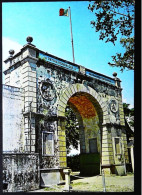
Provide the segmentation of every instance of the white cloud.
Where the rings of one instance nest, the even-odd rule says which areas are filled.
[[[11,38],[3,37],[2,40],[2,61],[6,60],[9,56],[9,50],[12,49],[15,51],[15,54],[20,51],[20,50],[23,46],[19,44],[19,43],[15,41],[10,39]],[[5,70],[5,64],[3,61],[3,70]]]
[[[9,55],[9,50],[12,49],[15,51],[15,54],[20,51],[20,50],[23,46],[19,44],[19,43],[15,41],[10,39],[11,38],[6,37],[2,37],[2,71],[6,70],[8,68],[4,62],[9,56],[10,54]],[[3,84],[4,82],[4,73],[3,75]]]
[[[122,98],[122,102],[125,103],[130,104],[129,106],[130,110],[132,108],[134,108],[134,102],[132,98],[128,99],[126,98]]]

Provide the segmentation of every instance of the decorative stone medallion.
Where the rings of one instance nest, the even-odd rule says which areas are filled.
[[[56,94],[54,87],[51,81],[47,79],[46,81],[42,81],[40,85],[40,91],[41,95],[45,100],[50,101],[51,101],[55,98]]]
[[[115,99],[111,99],[109,103],[109,105],[111,112],[116,113],[118,110],[118,103]]]

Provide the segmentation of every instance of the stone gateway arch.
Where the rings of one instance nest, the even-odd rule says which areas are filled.
[[[57,114],[60,119],[58,128],[59,134],[59,146],[65,145],[66,140],[64,135],[65,131],[65,124],[66,120],[65,115],[66,104],[70,104],[73,109],[77,114],[79,112],[80,117],[77,118],[80,122],[80,142],[81,146],[80,148],[82,154],[90,153],[89,148],[89,142],[95,138],[98,143],[97,146],[96,153],[100,152],[100,159],[102,168],[104,168],[105,172],[111,173],[115,173],[114,169],[115,170],[119,170],[120,164],[120,160],[118,164],[118,160],[114,155],[114,150],[116,151],[114,143],[117,133],[114,133],[115,129],[119,127],[120,123],[120,119],[114,117],[114,113],[118,112],[118,101],[115,97],[109,99],[109,103],[104,100],[103,96],[99,95],[94,89],[84,84],[80,84],[76,83],[78,84],[73,84],[66,88],[59,98],[57,110]],[[60,164],[62,167],[66,166],[66,148],[62,146],[60,150],[59,148]],[[122,140],[126,140],[126,136],[124,132],[121,135],[121,144]],[[93,168],[92,169],[87,169],[87,174],[89,170],[92,174]],[[124,122],[121,118],[122,127]],[[117,161],[117,166],[114,165]],[[112,106],[114,101],[114,107]],[[83,172],[84,174],[84,170],[80,170]],[[98,174],[101,172],[95,172]],[[98,171],[97,168],[96,166],[96,171]],[[110,133],[113,132],[113,136],[112,133]],[[95,170],[95,165],[94,168]]]
[[[38,178],[36,179],[31,179],[33,182],[29,189],[34,189],[40,186],[46,186],[51,184],[60,183],[64,178],[63,170],[67,168],[66,134],[65,132],[66,120],[65,111],[68,104],[75,114],[78,121],[79,127],[80,153],[80,172],[85,175],[86,173],[96,175],[101,174],[102,168],[106,174],[111,174],[126,175],[126,166],[129,162],[127,147],[127,141],[122,100],[122,93],[121,82],[117,77],[116,73],[113,74],[113,78],[109,77],[68,61],[62,59],[40,50],[32,44],[32,37],[28,37],[26,45],[15,55],[13,50],[9,51],[10,55],[5,61],[6,70],[4,71],[5,77],[5,83],[3,86],[3,145],[5,165],[4,167],[5,181],[6,179],[6,173],[13,169],[8,170],[8,162],[13,162],[16,170],[22,170],[20,174],[28,175],[26,169],[30,169],[31,178]],[[23,181],[14,179],[17,175],[14,172],[11,181],[11,191],[16,191],[20,185],[23,190],[27,188],[26,181],[23,185],[15,182]],[[19,158],[18,162],[24,162],[24,159],[28,159],[25,164],[19,168],[14,158]],[[33,169],[28,165],[34,162],[37,166]],[[9,157],[10,161],[6,161]],[[10,133],[6,134],[8,130]],[[9,108],[8,112],[5,111]]]

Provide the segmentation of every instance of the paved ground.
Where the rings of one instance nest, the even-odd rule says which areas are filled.
[[[105,190],[107,191],[105,192],[133,192],[134,190],[134,176],[133,174],[129,174],[126,176],[106,176],[105,179],[106,188],[104,189],[103,187],[102,180],[102,176],[84,177],[79,177],[79,175],[74,173],[73,174],[71,177],[71,180],[72,192],[102,192]],[[49,188],[45,188],[33,191],[31,192],[62,192],[64,187],[64,185],[55,185]]]

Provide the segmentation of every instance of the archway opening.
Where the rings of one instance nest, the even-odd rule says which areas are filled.
[[[102,112],[101,108],[95,98],[89,94],[84,92],[78,92],[69,98],[69,99],[67,103],[67,108],[72,108],[70,109],[74,112],[75,118],[76,122],[77,120],[78,133],[78,137],[75,138],[79,138],[79,152],[80,150],[79,159],[79,167],[80,175],[84,175],[89,176],[96,175],[100,174],[101,156],[101,148],[102,142],[101,137],[103,116],[102,118]],[[74,134],[72,131],[72,135],[77,133],[77,130]],[[68,124],[67,121],[66,124]]]
[[[80,146],[79,139],[79,122],[76,116],[76,115],[72,109],[69,105],[67,105],[65,110],[66,122],[65,128],[66,138],[66,144],[67,156],[69,156],[79,154],[80,149],[79,144]]]

